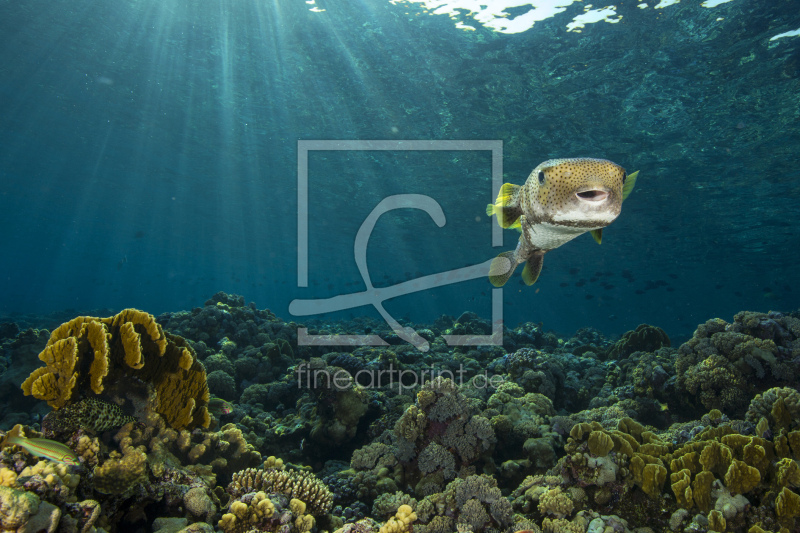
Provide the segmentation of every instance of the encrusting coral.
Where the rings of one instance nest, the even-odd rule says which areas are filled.
[[[47,365],[37,369],[21,384],[23,392],[45,401],[56,411],[82,399],[83,395],[103,393],[112,384],[119,387],[126,377],[136,378],[151,385],[155,392],[154,408],[175,429],[208,427],[211,418],[206,407],[210,398],[204,368],[182,338],[165,334],[152,315],[133,309],[126,309],[112,317],[100,318],[81,316],[63,324],[52,332],[46,347],[38,357]]]

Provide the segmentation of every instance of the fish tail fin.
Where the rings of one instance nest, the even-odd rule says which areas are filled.
[[[513,273],[517,265],[516,259],[514,251],[509,251],[500,254],[491,262],[489,272],[489,281],[496,287],[501,287],[506,283]]]
[[[622,190],[622,199],[623,201],[629,196],[633,189],[635,185],[638,175],[639,171],[638,170],[628,175],[625,183]]]
[[[529,286],[536,282],[541,272],[543,264],[543,253],[534,253],[528,259],[522,273],[522,278],[524,283]]]
[[[501,188],[497,198],[495,204],[488,204],[486,211],[487,215],[491,216],[492,214],[496,215],[499,225],[504,228],[509,228],[514,227],[523,211],[519,208],[519,196],[520,186],[509,183],[505,183]]]

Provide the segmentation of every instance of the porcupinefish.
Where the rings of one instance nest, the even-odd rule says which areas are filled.
[[[527,286],[535,283],[541,271],[544,254],[589,231],[599,245],[602,238],[602,229],[616,219],[621,210],[621,205],[633,189],[639,171],[628,175],[622,167],[608,160],[588,158],[549,159],[532,170],[524,185],[520,186],[508,183],[503,185],[495,203],[487,206],[487,216],[495,215],[502,228],[517,228],[522,232],[515,250],[499,254],[490,265],[489,280],[496,287],[504,286],[519,264],[526,263],[521,276]]]

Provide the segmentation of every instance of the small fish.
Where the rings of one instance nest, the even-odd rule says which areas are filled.
[[[10,445],[15,445],[36,456],[45,458],[55,462],[73,466],[79,466],[79,462],[77,454],[70,448],[64,444],[56,441],[42,438],[29,438],[21,436],[8,436],[5,440],[5,444]]]
[[[217,417],[231,413],[233,410],[233,405],[225,400],[220,398],[212,397],[209,401],[207,408],[211,414]]]
[[[535,283],[541,271],[544,254],[589,231],[599,245],[602,237],[602,228],[613,222],[620,213],[622,201],[632,192],[639,171],[628,175],[622,167],[608,160],[585,158],[548,160],[536,166],[523,186],[506,183],[502,187],[495,203],[487,206],[486,215],[496,215],[501,228],[518,228],[521,233],[516,249],[497,256],[490,265],[489,280],[496,287],[504,286],[519,264],[526,263],[521,276],[527,286]]]

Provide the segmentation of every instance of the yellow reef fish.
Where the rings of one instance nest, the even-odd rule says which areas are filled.
[[[519,264],[526,263],[521,277],[527,286],[535,283],[541,271],[544,254],[589,231],[599,245],[602,237],[602,229],[618,217],[623,201],[633,189],[639,171],[627,175],[622,167],[608,160],[587,158],[550,159],[540,164],[532,172],[523,186],[507,183],[503,185],[495,203],[487,206],[487,215],[496,215],[501,228],[518,228],[521,233],[516,249],[497,256],[490,265],[489,281],[497,288],[505,284]]]
[[[74,466],[79,466],[78,456],[73,450],[64,444],[56,441],[42,438],[29,438],[18,436],[8,436],[5,440],[4,444],[9,445],[15,445],[36,456],[48,459],[52,461]]]

